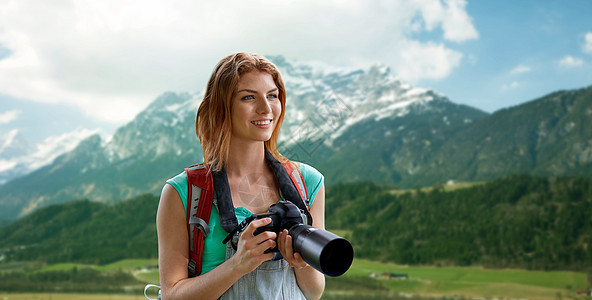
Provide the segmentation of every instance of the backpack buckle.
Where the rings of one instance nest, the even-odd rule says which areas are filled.
[[[210,229],[207,223],[203,219],[193,216],[191,216],[189,222],[189,224],[194,226],[198,228],[204,235],[204,238],[208,236],[210,232]]]
[[[196,269],[197,265],[195,260],[191,259],[190,258],[188,265],[188,269],[189,277],[193,277],[197,276],[197,271]]]

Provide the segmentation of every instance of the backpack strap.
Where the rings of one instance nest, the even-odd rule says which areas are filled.
[[[306,186],[304,182],[304,179],[302,174],[296,165],[292,162],[285,162],[287,163],[282,163],[294,186],[296,187],[301,198],[304,202],[308,211],[310,205],[310,201]]]
[[[203,164],[198,164],[185,169],[188,180],[188,197],[187,214],[186,218],[187,222],[187,228],[189,236],[189,258],[188,271],[189,277],[195,277],[201,273],[202,263],[203,249],[205,238],[210,232],[208,224],[213,204],[213,199],[212,178],[211,174]]]

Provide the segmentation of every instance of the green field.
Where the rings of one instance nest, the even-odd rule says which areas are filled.
[[[430,267],[406,266],[363,260],[355,260],[351,268],[345,275],[353,278],[370,276],[373,272],[380,274],[385,273],[403,273],[408,275],[408,279],[401,280],[389,279],[375,279],[382,282],[383,286],[396,291],[411,294],[427,296],[450,296],[454,295],[475,297],[494,298],[556,299],[559,294],[571,297],[576,289],[583,289],[587,287],[587,282],[585,273],[555,271],[551,272],[504,269],[485,269],[478,267]]]
[[[4,294],[0,292],[0,300],[143,300],[145,299],[143,295],[123,295],[103,294],[105,295],[97,294],[79,294],[71,293],[73,294],[59,293],[34,293],[12,294]]]
[[[583,289],[588,286],[585,273],[555,271],[551,272],[504,269],[485,269],[478,267],[453,267],[407,266],[356,259],[347,274],[337,278],[328,278],[325,299],[400,299],[404,296],[414,295],[423,298],[439,298],[443,296],[459,296],[481,298],[543,299],[572,298],[576,289]],[[158,284],[157,260],[124,260],[101,266],[96,266],[77,264],[56,264],[43,267],[30,272],[39,272],[88,268],[93,268],[102,272],[121,271],[130,272],[143,283]],[[19,299],[121,299],[143,299],[143,295],[55,294],[40,293],[36,294],[4,294],[0,290],[0,300]],[[374,278],[370,275],[384,273],[407,274],[408,278],[399,280]]]

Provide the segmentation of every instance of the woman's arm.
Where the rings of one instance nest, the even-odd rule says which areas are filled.
[[[318,299],[321,297],[325,287],[325,278],[323,274],[307,264],[299,253],[294,253],[292,247],[292,238],[286,229],[278,237],[278,246],[284,257],[295,269],[295,273],[298,285],[301,290],[307,299]],[[325,192],[324,185],[322,185],[317,194],[310,209],[313,220],[312,226],[319,229],[325,229],[324,222],[325,218],[324,214],[325,210]]]
[[[158,238],[160,281],[163,299],[171,300],[178,299],[217,299],[241,277],[255,269],[263,262],[272,258],[272,253],[263,253],[269,248],[273,248],[276,244],[275,239],[277,235],[273,232],[266,231],[253,237],[254,230],[269,223],[271,219],[265,218],[251,222],[241,235],[237,253],[229,259],[208,273],[192,278],[188,278],[187,266],[189,261],[188,244],[188,236],[185,212],[180,197],[172,185],[166,184],[162,191],[156,219]]]

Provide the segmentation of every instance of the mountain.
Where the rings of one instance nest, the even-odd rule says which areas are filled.
[[[443,146],[458,133],[476,121],[486,116],[482,111],[462,105],[457,105],[438,95],[427,93],[423,96],[431,97],[428,104],[421,102],[414,102],[405,107],[405,112],[401,111],[396,115],[386,118],[367,118],[357,124],[347,129],[337,138],[333,142],[322,159],[311,161],[315,166],[324,171],[326,177],[330,178],[334,182],[369,181],[384,183],[395,183],[403,187],[411,187],[416,184],[423,185],[430,185],[434,181],[427,179],[417,179],[419,175],[434,158]]]
[[[193,118],[191,106],[196,104],[191,95],[185,94],[165,93],[157,99],[131,122],[118,129],[110,141],[104,141],[97,133],[84,140],[74,149],[59,156],[49,165],[43,167],[28,175],[15,179],[0,187],[0,218],[6,219],[26,214],[41,206],[64,202],[74,199],[84,198],[105,202],[114,202],[148,192],[155,193],[163,186],[163,179],[177,174],[186,166],[199,159],[201,150],[191,133]]]
[[[166,92],[159,97],[132,121],[117,130],[111,140],[105,142],[97,135],[91,136],[79,144],[75,149],[60,156],[51,164],[37,170],[29,175],[16,179],[0,187],[0,219],[11,219],[28,213],[41,206],[82,198],[105,202],[114,202],[144,193],[158,193],[163,186],[164,180],[181,172],[184,167],[202,160],[202,154],[194,130],[195,113],[201,98],[199,94]],[[457,105],[432,91],[415,88],[393,77],[387,67],[378,65],[362,70],[335,68],[326,65],[291,62],[280,56],[272,58],[281,70],[289,94],[285,120],[280,138],[280,148],[288,158],[313,164],[337,155],[341,147],[365,147],[361,142],[368,144],[375,141],[348,140],[357,129],[377,121],[385,127],[393,126],[398,120],[415,120],[414,115],[427,115],[419,123],[430,122],[435,119],[443,119],[438,114],[445,110],[451,110],[450,122],[455,126],[464,126],[486,114],[475,109]],[[390,132],[401,139],[408,137],[398,132],[416,133],[415,129],[403,130],[417,125],[403,122]],[[331,164],[318,168],[331,175]],[[451,130],[444,130],[439,139],[446,139]],[[379,134],[381,142],[385,133],[380,130],[371,134]],[[416,153],[409,148],[404,150]]]
[[[399,183],[414,175],[438,150],[448,140],[460,130],[489,115],[472,107],[456,104],[434,91],[414,87],[393,77],[388,67],[380,65],[373,66],[366,70],[335,70],[323,73],[330,67],[291,63],[276,57],[275,62],[284,70],[288,91],[298,91],[293,102],[299,106],[286,108],[291,114],[286,116],[289,126],[282,129],[286,137],[280,145],[281,152],[291,159],[310,163],[324,173],[328,184],[365,180],[386,183]]]
[[[98,132],[82,128],[78,128],[73,131],[56,136],[49,137],[35,145],[31,144],[21,132],[16,129],[9,132],[0,138],[3,142],[0,146],[0,185],[9,181],[27,174],[41,167],[52,163],[55,158],[64,153],[72,150],[83,140]]]
[[[366,181],[393,184],[402,187],[427,186],[452,180],[484,180],[515,173],[592,176],[590,165],[592,95],[591,88],[558,92],[516,107],[509,108],[490,114],[468,106],[456,104],[434,91],[414,87],[394,77],[387,66],[376,65],[363,69],[337,68],[321,64],[296,62],[277,56],[271,58],[280,69],[286,85],[288,102],[279,142],[280,151],[288,158],[313,165],[325,175],[327,187],[339,182]],[[159,97],[129,123],[119,128],[111,139],[106,141],[97,135],[89,137],[72,150],[58,157],[51,163],[31,173],[0,186],[0,219],[15,219],[43,206],[82,198],[103,202],[115,202],[145,193],[158,194],[166,179],[178,174],[184,167],[202,161],[202,154],[194,129],[195,116],[202,94],[166,92]]]
[[[545,176],[566,175],[592,177],[592,86],[582,89],[556,92],[521,105],[500,110],[468,127],[449,140],[434,159],[417,175],[418,182],[437,178],[467,181],[481,181],[494,179],[512,172]]]
[[[19,131],[15,129],[2,136],[0,140],[3,141],[0,145],[0,185],[23,174],[19,172],[17,167],[18,163],[17,158],[31,154],[31,148],[29,143]]]
[[[380,118],[381,108],[376,110],[373,117],[365,117],[354,125],[338,130],[339,135],[331,143],[331,147],[319,147],[321,155],[311,157],[310,162],[320,169],[334,182],[347,182],[365,180],[382,183],[393,183],[406,188],[431,185],[451,181],[478,181],[491,180],[506,175],[519,173],[546,176],[566,175],[592,177],[592,86],[576,90],[559,91],[517,106],[500,110],[490,115],[470,107],[455,104],[431,91],[425,92],[404,107],[384,114],[389,117]],[[372,106],[380,104],[367,103]]]
[[[30,147],[29,143],[21,133],[16,129],[15,129],[2,136],[3,143],[0,146],[0,157],[5,160],[7,160],[18,157],[22,156],[23,154],[30,153]]]

